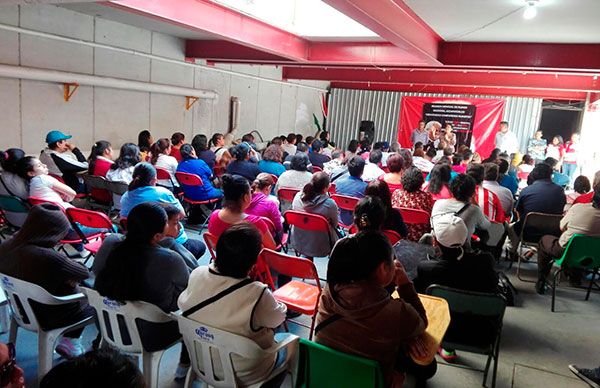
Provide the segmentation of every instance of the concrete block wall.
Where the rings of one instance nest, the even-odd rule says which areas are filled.
[[[35,155],[43,148],[45,132],[56,128],[74,135],[73,142],[88,151],[95,140],[109,140],[116,149],[125,141],[136,142],[138,131],[149,129],[155,138],[166,137],[179,130],[191,139],[197,133],[209,134],[227,131],[230,96],[237,96],[241,102],[240,135],[257,129],[267,139],[292,131],[310,135],[316,130],[312,120],[313,113],[321,117],[319,91],[293,85],[285,85],[140,57],[111,50],[0,30],[0,63],[89,74],[217,91],[218,100],[198,100],[189,111],[185,109],[185,97],[96,87],[80,86],[69,102],[64,102],[62,85],[35,81],[0,78],[0,149],[18,146]],[[0,5],[0,23],[152,54],[179,60],[184,60],[184,41],[179,38],[100,18],[51,5]],[[274,66],[246,65],[216,65],[227,70],[281,81],[281,68]],[[306,85],[326,88],[329,84],[316,81],[294,81]]]

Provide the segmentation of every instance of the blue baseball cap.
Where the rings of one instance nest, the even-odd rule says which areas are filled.
[[[48,132],[46,136],[46,142],[47,144],[51,144],[62,140],[66,140],[72,138],[72,136],[71,135],[67,135],[61,132],[61,131],[54,130],[49,132]]]

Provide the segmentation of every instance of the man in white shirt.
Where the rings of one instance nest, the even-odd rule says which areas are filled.
[[[296,154],[297,147],[296,146],[296,136],[293,132],[287,135],[286,141],[282,146],[283,151],[292,156]]]
[[[495,147],[501,150],[501,152],[505,152],[509,155],[517,153],[519,150],[519,144],[517,138],[515,134],[509,130],[508,122],[502,120],[499,130],[496,135],[495,140]]]
[[[365,182],[369,182],[373,181],[377,179],[386,173],[379,167],[379,163],[381,163],[382,157],[382,152],[379,150],[375,150],[370,152],[369,159],[369,163],[365,165],[365,167],[361,178]]]
[[[414,129],[411,134],[411,140],[413,147],[417,142],[421,142],[424,146],[425,145],[429,142],[428,137],[428,132],[425,128],[425,121],[421,120],[420,119],[418,128]]]

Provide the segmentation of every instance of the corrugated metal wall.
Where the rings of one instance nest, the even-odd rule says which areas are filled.
[[[342,148],[346,146],[351,139],[357,138],[360,121],[365,120],[374,121],[376,130],[376,139],[388,140],[397,139],[398,123],[400,112],[401,98],[405,96],[428,97],[485,98],[501,98],[505,100],[503,120],[508,121],[511,129],[517,136],[522,151],[526,151],[527,143],[539,125],[542,108],[542,98],[513,97],[482,95],[466,95],[431,93],[397,92],[342,89],[332,88],[329,101],[328,129],[331,133],[332,140]]]

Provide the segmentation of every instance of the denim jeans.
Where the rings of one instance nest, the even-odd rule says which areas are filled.
[[[563,173],[569,177],[569,186],[572,186],[575,178],[576,178],[575,174],[576,175],[578,168],[577,164],[573,163],[563,163],[562,168],[563,166]]]

